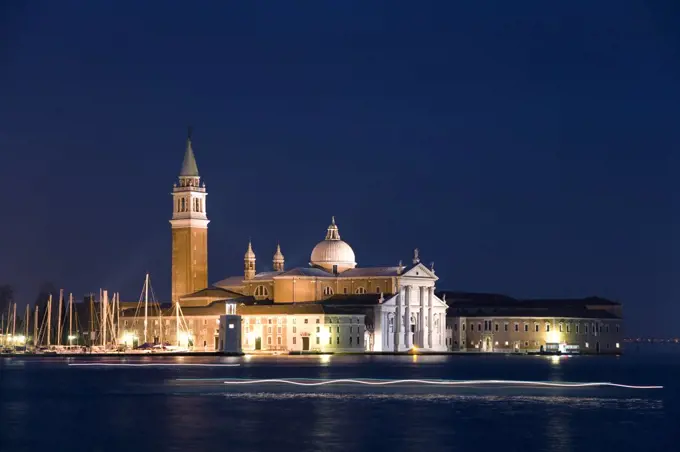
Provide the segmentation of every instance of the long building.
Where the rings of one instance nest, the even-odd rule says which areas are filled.
[[[517,299],[503,295],[459,292],[443,292],[438,295],[445,299],[449,307],[447,314],[447,345],[450,350],[484,352],[539,352],[620,353],[623,341],[622,308],[620,303],[598,297],[588,297],[580,299]]]

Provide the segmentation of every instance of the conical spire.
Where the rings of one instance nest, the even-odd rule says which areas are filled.
[[[191,134],[191,128],[189,128],[188,133],[184,158],[181,170],[179,176],[182,177],[199,177],[199,174],[194,154],[192,147]]]
[[[275,253],[273,257],[273,267],[274,271],[283,271],[284,269],[284,257],[282,253],[280,248],[280,244],[277,244],[277,248]]]
[[[250,239],[249,241],[247,250],[244,256],[244,259],[249,260],[255,260],[256,257],[254,252],[252,248],[252,243]]]
[[[340,240],[340,237],[338,228],[335,222],[335,219],[333,215],[332,217],[332,221],[327,230],[327,234],[326,235],[325,240]]]

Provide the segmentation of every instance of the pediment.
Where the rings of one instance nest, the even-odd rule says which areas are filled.
[[[433,271],[421,263],[419,263],[414,265],[404,272],[400,277],[417,278],[421,278],[438,280],[438,278]]]

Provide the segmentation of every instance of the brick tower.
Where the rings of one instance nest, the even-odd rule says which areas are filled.
[[[187,140],[184,158],[178,181],[174,186],[172,194],[173,200],[173,215],[170,221],[172,230],[172,302],[174,303],[182,296],[208,287],[207,234],[208,221],[206,213],[206,194],[205,184],[200,184],[200,178],[192,146],[190,128]]]

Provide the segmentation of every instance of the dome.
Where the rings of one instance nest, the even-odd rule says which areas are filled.
[[[333,217],[331,225],[328,228],[326,238],[315,246],[312,252],[310,265],[318,266],[327,270],[341,272],[356,267],[355,256],[354,252],[349,244],[341,240],[337,226]]]

